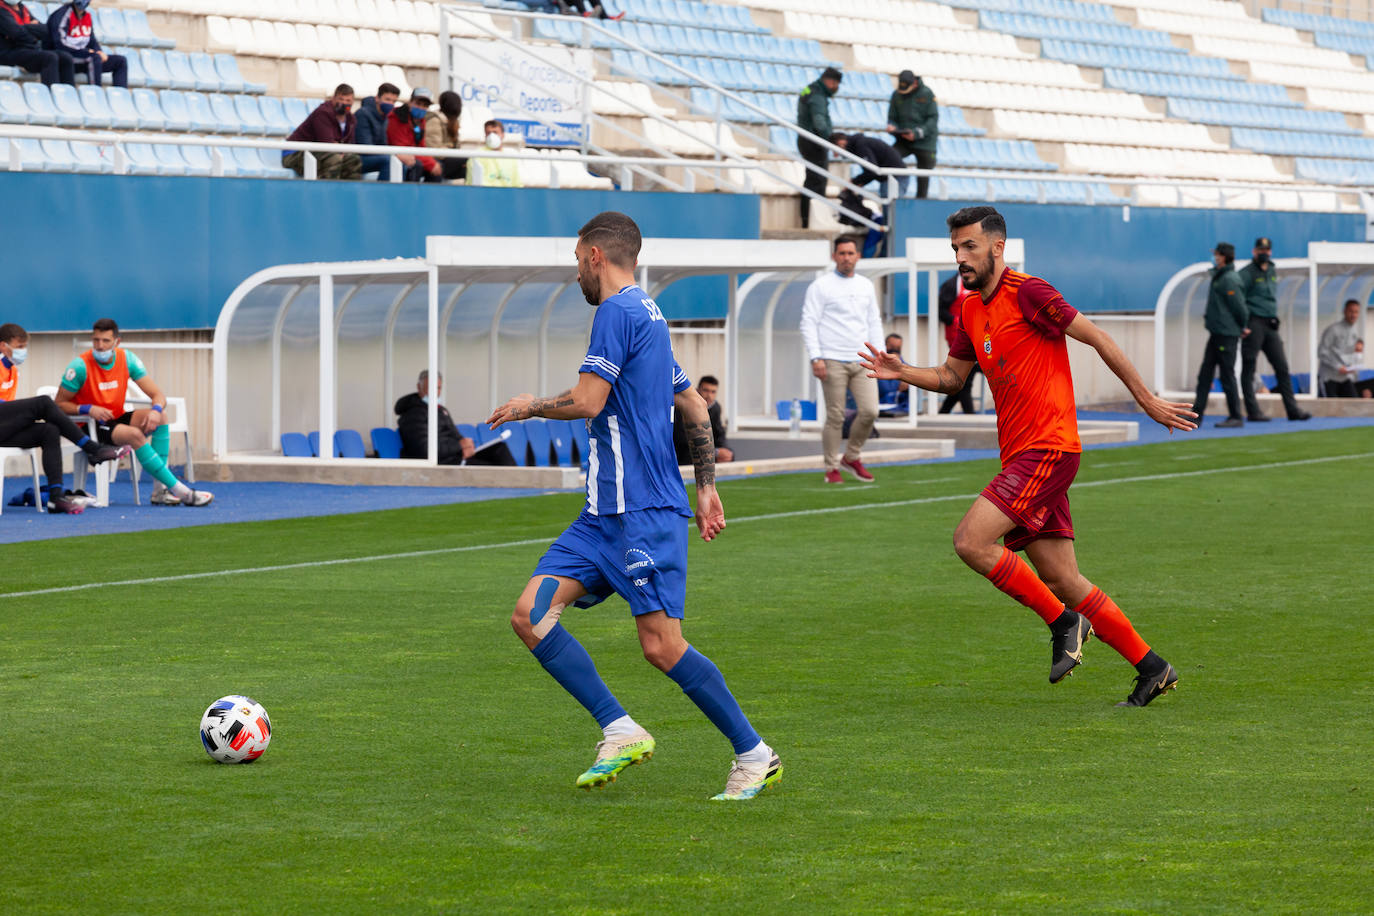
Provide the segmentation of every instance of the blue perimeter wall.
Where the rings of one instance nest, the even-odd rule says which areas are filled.
[[[592,216],[603,210],[622,210],[635,218],[646,236],[701,238],[759,238],[759,201],[752,195],[477,188],[446,186],[247,179],[0,173],[0,192],[13,216],[3,317],[32,331],[87,330],[99,316],[114,317],[124,329],[212,328],[228,295],[252,273],[277,264],[423,256],[427,235],[572,236]],[[671,318],[725,315],[725,279],[703,278],[676,283],[659,302]],[[568,254],[570,276],[576,267],[571,250]]]
[[[1120,206],[1083,206],[995,203],[1008,223],[1008,234],[1025,240],[1027,270],[1056,286],[1072,306],[1085,311],[1153,310],[1165,281],[1189,263],[1211,260],[1211,251],[1219,240],[1235,244],[1238,268],[1248,261],[1256,237],[1272,237],[1275,257],[1305,257],[1309,241],[1364,242],[1365,219],[1363,214],[1308,213],[1132,207],[1127,222]],[[946,237],[946,217],[957,209],[982,202],[900,200],[892,220],[899,237]],[[907,313],[906,280],[897,283],[897,312]],[[918,311],[925,313],[925,285],[921,283]]]
[[[0,173],[0,188],[14,219],[3,321],[16,321],[31,331],[86,330],[96,318],[109,315],[129,329],[212,328],[226,298],[241,281],[261,268],[287,263],[423,256],[426,235],[573,236],[590,215],[615,208],[633,215],[647,236],[701,238],[759,238],[759,202],[753,195],[479,188],[274,180]],[[1088,311],[1152,309],[1163,283],[1182,265],[1206,259],[1217,240],[1232,241],[1243,261],[1257,235],[1273,236],[1277,256],[1302,256],[1308,241],[1363,241],[1364,216],[1341,214],[1131,208],[1129,223],[1118,206],[1094,207],[998,203],[1012,234],[1026,240],[1028,268],[1057,286],[1072,305]],[[724,278],[700,278],[676,283],[659,298],[665,314],[672,319],[722,319],[726,313]],[[893,222],[899,236],[944,236],[946,216],[963,202],[903,200],[898,202]],[[905,277],[898,278],[897,312],[906,314]]]

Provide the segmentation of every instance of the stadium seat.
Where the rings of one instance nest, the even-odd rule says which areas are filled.
[[[207,96],[207,101],[216,126],[213,132],[235,134],[244,132],[244,126],[235,107],[233,97],[220,93],[214,93]]]
[[[0,82],[0,123],[15,124],[27,124],[30,114],[23,89],[18,83],[8,81]]]
[[[159,37],[153,33],[145,11],[140,9],[127,9],[123,11],[128,40],[128,44],[139,47],[170,48],[175,47],[175,40]]]
[[[236,58],[230,54],[215,54],[214,58],[216,69],[220,75],[223,91],[237,91],[258,94],[264,93],[267,87],[263,84],[247,82],[241,75]]]
[[[116,8],[95,7],[91,9],[93,21],[94,32],[102,46],[107,45],[132,45],[137,43],[131,41],[123,11]]]
[[[57,124],[58,116],[49,87],[39,83],[31,82],[23,84],[23,92],[28,113],[28,124],[49,126]]]
[[[813,400],[802,399],[800,402],[803,421],[817,420],[817,402]],[[777,420],[790,420],[791,399],[778,400],[776,406]]]
[[[209,147],[200,145],[185,144],[174,147],[185,163],[186,169],[186,174],[200,176],[209,176],[213,174],[213,161]]]
[[[63,172],[74,170],[77,165],[76,158],[67,140],[43,139],[40,144],[44,159],[42,167],[44,171]]]
[[[281,438],[281,452],[284,457],[313,457],[316,452],[306,435],[299,433],[282,433]],[[318,439],[318,433],[315,438]]]
[[[77,88],[78,98],[85,114],[86,126],[99,128],[134,129],[137,122],[136,113],[130,110],[126,113],[117,113],[112,109],[112,97],[103,86],[84,85]],[[119,97],[124,101],[130,101],[126,91]]]
[[[173,87],[173,78],[167,66],[163,51],[145,48],[137,52],[144,75],[144,83],[147,87],[160,89]],[[195,84],[191,79],[189,89]]]
[[[151,144],[155,158],[159,165],[160,174],[169,175],[186,175],[192,170],[182,155],[179,146],[172,144]]]
[[[114,168],[112,146],[92,142],[72,141],[69,145],[76,170],[80,172],[91,173],[112,173]]]
[[[296,126],[287,116],[281,100],[276,98],[264,95],[258,98],[257,102],[262,116],[266,125],[267,134],[273,136],[286,136],[293,132]]]
[[[195,89],[204,92],[220,92],[223,86],[223,82],[215,66],[213,59],[209,54],[202,52],[197,52],[189,55],[189,65],[195,78]]]
[[[494,432],[505,439],[506,444],[515,460],[517,466],[531,466],[529,454],[529,444],[528,435],[524,423],[515,422],[506,424]]]
[[[573,438],[571,426],[574,421],[562,420],[547,420],[545,425],[549,433],[552,446],[559,466],[568,467],[573,467]]]
[[[399,459],[402,454],[402,441],[397,429],[389,427],[379,427],[371,429],[370,438],[377,457],[381,459]]]
[[[261,136],[268,132],[268,126],[262,114],[255,96],[245,94],[233,96],[234,107],[243,126],[243,133]]]
[[[321,452],[320,447],[321,443],[321,439],[319,431],[310,431],[307,435],[313,457],[321,457]],[[334,457],[338,457],[337,443],[333,449]]]
[[[165,174],[151,144],[143,143],[130,143],[123,146],[126,159],[126,167],[129,173],[139,175],[150,175]]]
[[[351,429],[342,429],[336,431],[334,435],[334,451],[337,456],[347,458],[366,458],[366,452],[363,440],[359,432]]]
[[[87,117],[76,88],[67,84],[57,83],[50,87],[53,107],[55,112],[57,125],[65,127],[80,127],[86,125]]]
[[[163,90],[159,96],[160,105],[165,117],[164,130],[186,132],[192,129],[190,108],[184,93],[178,90]]]
[[[574,443],[577,447],[577,452],[579,463],[584,469],[588,466],[589,456],[589,438],[585,422],[573,420],[568,422]]]
[[[546,467],[550,465],[550,455],[552,448],[551,434],[543,418],[530,418],[523,423],[533,461],[534,466]]]
[[[182,90],[192,90],[198,88],[203,88],[204,81],[198,79],[192,68],[188,55],[183,52],[169,50],[163,53],[163,59],[166,65],[172,88]]]

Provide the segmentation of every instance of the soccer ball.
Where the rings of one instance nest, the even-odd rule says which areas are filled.
[[[206,711],[200,724],[200,736],[206,752],[215,760],[222,763],[249,763],[261,756],[270,743],[271,727],[268,715],[261,705],[249,697],[238,695],[230,695],[217,700]]]

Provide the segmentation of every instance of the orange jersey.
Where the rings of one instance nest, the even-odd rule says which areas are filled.
[[[17,390],[17,383],[19,372],[18,367],[7,360],[0,360],[0,401],[13,401]]]
[[[107,368],[96,361],[90,349],[81,354],[80,359],[85,363],[86,375],[84,383],[73,399],[77,404],[99,406],[109,409],[118,417],[125,412],[125,398],[130,376],[125,349],[117,348],[114,362]]]
[[[1076,408],[1064,330],[1078,314],[1051,285],[1038,278],[1006,269],[992,297],[985,302],[979,293],[966,294],[954,307],[955,329],[949,355],[959,360],[977,360],[994,397],[1002,466],[1029,448],[1081,453],[1076,418]]]

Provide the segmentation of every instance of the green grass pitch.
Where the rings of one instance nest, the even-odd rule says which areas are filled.
[[[578,495],[6,546],[3,593],[85,582],[356,559],[350,562],[0,599],[0,913],[461,913],[484,912],[1354,913],[1374,910],[1374,662],[1374,597],[1369,562],[1372,428],[1100,450],[1087,454],[1072,496],[1081,569],[1115,599],[1181,675],[1180,689],[1144,710],[1113,707],[1131,688],[1133,670],[1096,640],[1074,678],[1049,687],[1047,630],[956,559],[949,537],[970,499],[996,471],[992,461],[880,469],[878,485],[824,488],[816,474],[722,482],[729,527],[716,543],[692,545],[686,635],[718,663],[760,732],[783,755],[785,780],[747,805],[708,802],[724,784],[731,749],[673,684],[643,661],[622,600],[564,616],[630,712],[659,739],[656,757],[594,794],[573,789],[600,733],[511,635],[508,611],[543,547],[490,545],[554,537],[578,511]],[[265,704],[276,728],[270,750],[251,766],[214,765],[199,746],[196,724],[211,700],[242,691]],[[448,551],[379,561],[364,557],[435,549]]]

